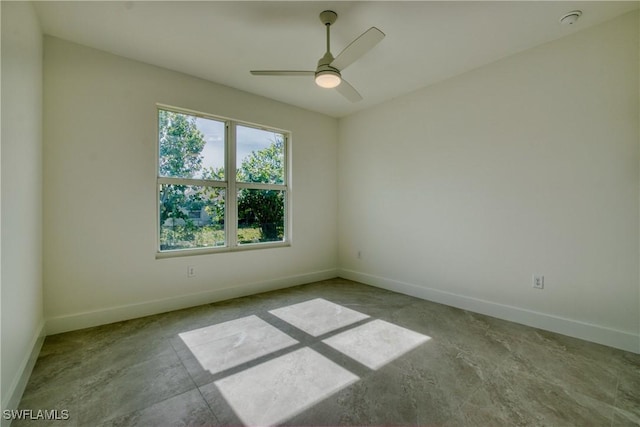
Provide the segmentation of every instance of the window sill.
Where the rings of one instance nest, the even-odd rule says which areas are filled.
[[[185,249],[156,252],[155,258],[158,259],[205,255],[220,253],[238,252],[275,248],[290,247],[291,243],[287,241],[282,242],[270,242],[250,244],[242,245],[234,247],[213,247],[207,248]]]

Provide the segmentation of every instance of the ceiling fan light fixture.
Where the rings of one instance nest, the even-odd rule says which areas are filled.
[[[315,81],[317,85],[323,88],[334,88],[341,84],[342,79],[339,72],[331,70],[324,70],[316,73],[315,77]]]

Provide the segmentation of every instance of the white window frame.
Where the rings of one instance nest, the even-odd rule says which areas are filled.
[[[155,157],[156,169],[156,258],[164,258],[199,255],[215,253],[272,248],[291,246],[291,217],[292,209],[290,148],[291,144],[291,132],[282,129],[214,115],[188,109],[171,106],[164,104],[156,104],[156,153]],[[158,117],[161,110],[224,122],[225,126],[225,166],[224,181],[184,178],[161,177],[159,171],[159,128]],[[166,250],[160,250],[160,189],[162,184],[168,184],[202,186],[218,188],[224,188],[225,194],[225,245],[213,247]],[[237,170],[236,163],[236,129],[237,125],[282,134],[284,138],[284,184],[246,183],[236,181]],[[282,241],[238,244],[237,234],[238,230],[238,219],[237,192],[241,189],[251,189],[284,191],[284,235]]]

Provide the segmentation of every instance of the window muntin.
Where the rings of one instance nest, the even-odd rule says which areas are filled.
[[[164,106],[158,106],[158,254],[179,255],[288,244],[289,204],[287,153],[288,133],[281,131]]]

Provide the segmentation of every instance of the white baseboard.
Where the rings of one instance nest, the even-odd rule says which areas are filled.
[[[640,335],[549,314],[461,295],[347,269],[330,269],[321,271],[275,279],[169,298],[50,318],[46,322],[46,331],[48,335],[96,326],[229,299],[333,278],[337,276],[423,299],[522,324],[640,354]]]
[[[126,305],[91,311],[49,318],[46,322],[46,331],[48,335],[71,331],[151,315],[205,304],[294,286],[337,277],[337,269],[330,269],[315,272],[285,277],[196,293]]]
[[[456,294],[387,278],[346,269],[341,269],[337,272],[340,277],[435,302],[490,316],[538,328],[636,353],[640,353],[640,335],[544,313]]]
[[[18,370],[15,374],[12,382],[6,395],[2,396],[2,411],[7,410],[17,409],[42,347],[45,337],[45,323],[43,320],[38,327],[31,341],[29,353],[24,355],[24,359],[20,365]],[[0,417],[2,426],[10,426],[11,420],[5,420],[4,417]]]

